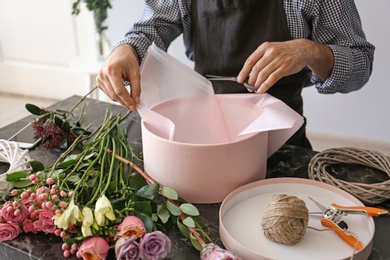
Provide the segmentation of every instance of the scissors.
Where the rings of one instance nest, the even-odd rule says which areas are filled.
[[[206,78],[211,81],[233,81],[237,82],[237,77],[222,76],[212,75],[206,75]],[[248,89],[254,91],[258,90],[257,89],[256,87],[252,86],[245,82],[241,83]]]
[[[376,217],[380,215],[390,214],[387,210],[382,209],[373,207],[359,206],[343,206],[333,203],[328,207],[325,206],[313,199],[314,198],[309,197],[321,210],[321,212],[310,212],[309,215],[317,215],[321,216],[321,225],[325,226],[335,230],[336,234],[351,246],[359,250],[363,249],[363,244],[356,237],[352,235],[347,232],[348,226],[346,222],[342,221],[342,217],[350,214],[354,214],[365,215],[371,217]]]

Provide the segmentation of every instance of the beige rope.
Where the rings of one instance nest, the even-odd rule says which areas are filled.
[[[273,241],[289,245],[296,244],[302,237],[305,233],[307,228],[309,216],[308,215],[308,210],[304,202],[300,199],[294,196],[290,196],[285,194],[275,194],[272,198],[266,209],[262,218],[261,224],[265,236],[269,239]]]
[[[386,200],[390,199],[390,158],[379,152],[362,149],[346,147],[348,148],[334,148],[325,150],[315,155],[311,160],[309,164],[308,171],[309,178],[314,180],[323,182],[337,187],[353,195],[364,203],[373,205],[382,203]],[[383,182],[369,184],[365,183],[351,182],[341,180],[331,175],[328,171],[328,167],[331,165],[342,164],[353,164],[366,166],[386,173],[389,179]]]

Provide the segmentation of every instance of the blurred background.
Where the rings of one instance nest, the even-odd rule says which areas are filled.
[[[104,60],[99,55],[93,14],[83,6],[78,16],[72,15],[72,0],[0,0],[0,108],[0,128],[21,116],[25,99],[33,99],[36,104],[48,105],[73,95],[83,95],[95,86],[96,73]],[[389,67],[390,53],[389,47],[390,37],[390,18],[388,14],[390,10],[390,0],[355,0],[367,38],[376,46],[374,70],[370,80],[361,90],[347,94],[319,95],[313,86],[303,90],[305,115],[308,120],[308,134],[316,151],[328,148],[350,146],[379,150],[390,156],[390,88],[387,73]],[[108,17],[105,24],[109,27],[105,32],[106,56],[112,46],[121,39],[129,27],[142,16],[143,0],[111,0],[112,8],[108,10]],[[184,47],[180,36],[170,47],[168,52],[189,67],[194,65],[184,56]],[[95,92],[93,98],[109,101],[102,92]]]

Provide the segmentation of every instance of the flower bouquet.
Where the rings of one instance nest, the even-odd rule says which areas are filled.
[[[85,259],[106,259],[111,248],[115,253],[116,259],[163,259],[168,256],[171,248],[171,241],[166,234],[169,229],[177,227],[183,235],[189,239],[194,247],[199,250],[201,259],[239,259],[229,252],[213,244],[203,228],[198,209],[193,205],[179,197],[173,189],[158,184],[141,169],[142,159],[135,154],[127,141],[127,134],[120,124],[131,112],[124,115],[115,115],[107,110],[102,124],[92,131],[90,125],[85,128],[81,128],[81,116],[73,126],[68,118],[73,118],[73,109],[83,103],[88,92],[70,111],[48,111],[30,104],[26,105],[27,110],[40,117],[35,126],[36,134],[43,138],[43,144],[47,149],[62,148],[63,152],[52,166],[46,167],[41,163],[33,160],[29,161],[32,170],[7,173],[6,180],[9,186],[8,192],[3,196],[0,208],[0,242],[14,239],[23,232],[54,234],[62,238],[63,242],[62,249],[65,257],[75,256]]]

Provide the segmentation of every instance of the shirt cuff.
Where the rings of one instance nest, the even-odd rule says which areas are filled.
[[[334,55],[335,60],[333,69],[331,75],[325,81],[321,81],[321,79],[314,73],[312,73],[311,79],[319,93],[328,94],[339,92],[346,93],[350,91],[345,86],[350,74],[352,73],[353,67],[353,56],[351,50],[347,47],[340,46],[334,45],[327,45],[332,51]]]
[[[146,54],[147,50],[151,44],[151,43],[147,38],[143,37],[128,37],[123,40],[120,41],[116,44],[114,46],[111,52],[115,50],[118,46],[126,44],[131,45],[136,50],[139,60],[140,64],[144,58]]]

